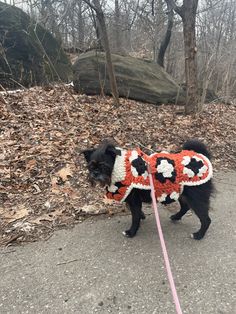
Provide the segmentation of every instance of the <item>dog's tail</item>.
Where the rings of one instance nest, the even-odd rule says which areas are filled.
[[[197,140],[193,139],[194,140],[189,140],[185,142],[183,146],[183,150],[191,150],[197,153],[203,154],[205,156],[209,159],[211,159],[211,155],[208,149],[205,144]]]

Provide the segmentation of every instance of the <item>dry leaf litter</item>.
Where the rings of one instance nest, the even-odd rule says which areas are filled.
[[[87,173],[85,161],[80,153],[83,149],[93,146],[105,138],[113,138],[120,146],[128,148],[140,146],[146,152],[166,150],[177,151],[186,139],[194,137],[204,141],[209,145],[213,155],[213,163],[216,170],[235,169],[236,143],[236,107],[232,105],[218,104],[205,105],[203,112],[194,116],[188,116],[178,115],[175,107],[170,105],[156,106],[123,99],[119,107],[114,107],[112,98],[108,97],[88,96],[74,93],[72,87],[57,85],[45,88],[37,87],[22,91],[9,93],[5,92],[0,94],[0,207],[0,245],[7,245],[24,241],[34,241],[41,238],[45,239],[49,237],[56,228],[69,227],[91,215],[120,213],[125,211],[124,205],[109,203],[103,198],[104,190],[100,188],[91,189],[87,181]]]

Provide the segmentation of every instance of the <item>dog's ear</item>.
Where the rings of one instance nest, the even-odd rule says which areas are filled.
[[[88,164],[90,162],[92,153],[96,150],[93,149],[88,149],[90,150],[85,150],[81,152],[84,156]]]
[[[106,148],[105,152],[112,156],[114,159],[117,155],[121,155],[120,149],[119,151],[113,144],[108,144]]]

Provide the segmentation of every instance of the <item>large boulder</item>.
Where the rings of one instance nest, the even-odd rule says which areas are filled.
[[[113,54],[112,57],[119,93],[120,96],[140,101],[157,104],[175,103],[178,97],[177,104],[184,104],[184,93],[180,86],[166,73],[164,69],[157,64],[149,61],[138,59],[128,56],[122,56]],[[89,95],[100,94],[102,89],[105,94],[111,95],[108,75],[106,67],[105,56],[103,52],[98,52],[90,51],[79,56],[73,66],[74,79],[73,80],[75,90]]]
[[[24,86],[28,86],[44,84],[54,81],[58,81],[60,76],[61,81],[67,81],[72,78],[72,68],[70,62],[57,40],[44,28],[31,19],[29,16],[20,9],[0,2],[0,82],[5,87],[13,87],[17,85],[17,82]]]

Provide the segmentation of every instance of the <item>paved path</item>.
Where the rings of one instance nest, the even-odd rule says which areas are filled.
[[[148,210],[150,214],[142,225],[141,230],[135,238],[131,239],[124,238],[121,233],[130,223],[130,217],[126,216],[102,219],[88,220],[72,229],[59,231],[48,242],[41,242],[15,247],[0,250],[0,313],[79,313],[83,314],[98,313],[105,313],[170,314],[175,313],[169,287],[167,281],[153,214]],[[169,211],[161,211],[162,224],[179,295],[184,313],[193,314],[231,314],[236,313],[236,180],[235,173],[217,174],[217,185],[218,193],[216,198],[213,202],[213,209],[211,215],[213,222],[206,237],[200,242],[190,239],[189,234],[199,226],[195,216],[186,216],[181,223],[173,224],[168,220]]]

